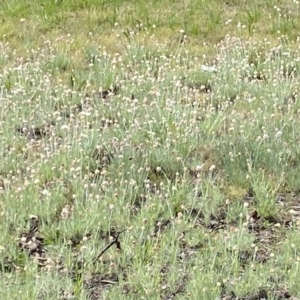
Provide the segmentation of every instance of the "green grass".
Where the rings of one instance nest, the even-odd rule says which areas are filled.
[[[298,4],[294,1],[265,1],[261,4],[257,1],[160,1],[52,1],[3,1],[0,17],[0,34],[3,41],[0,45],[0,226],[0,299],[279,299],[300,298],[298,278],[299,270],[300,182],[298,178],[300,157],[299,90]],[[214,72],[206,70],[213,66]]]
[[[48,39],[55,39],[67,34],[71,35],[73,42],[72,46],[74,55],[78,54],[76,50],[86,45],[86,38],[91,32],[96,42],[115,52],[117,47],[118,39],[113,32],[129,32],[135,28],[142,36],[147,28],[151,33],[155,27],[156,38],[162,41],[167,41],[169,45],[174,45],[179,37],[179,30],[184,30],[188,37],[191,51],[198,54],[208,53],[204,51],[203,44],[213,45],[221,40],[228,34],[254,38],[260,40],[266,36],[270,36],[274,40],[284,34],[295,40],[300,27],[297,21],[299,16],[298,4],[286,0],[275,3],[271,1],[252,1],[250,5],[247,1],[225,1],[221,2],[217,0],[209,1],[204,0],[174,1],[155,1],[147,2],[138,0],[133,3],[129,1],[105,1],[87,0],[73,1],[68,0],[60,1],[37,1],[33,2],[4,0],[2,4],[1,14],[0,35],[14,47],[24,49],[24,46],[31,48],[42,45]]]

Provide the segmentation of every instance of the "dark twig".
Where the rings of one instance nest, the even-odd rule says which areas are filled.
[[[128,229],[124,229],[126,230],[123,230],[119,232],[118,231],[114,239],[101,251],[93,261],[93,264],[97,262],[96,261],[100,259],[100,258],[109,248],[115,244],[116,244],[117,248],[117,249],[121,250],[121,245],[119,240],[118,239],[120,234],[126,231]]]

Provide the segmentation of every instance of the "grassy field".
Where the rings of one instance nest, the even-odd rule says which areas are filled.
[[[80,300],[113,299],[217,299],[225,300],[300,299],[299,265],[300,261],[300,101],[299,95],[300,51],[298,33],[300,29],[298,1],[240,1],[234,0],[138,1],[55,0],[50,1],[3,0],[0,12],[0,243],[0,299],[76,299]]]

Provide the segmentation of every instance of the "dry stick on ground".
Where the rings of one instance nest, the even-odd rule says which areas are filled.
[[[116,237],[103,249],[93,261],[93,264],[97,262],[96,261],[100,260],[99,259],[112,245],[116,244],[117,247],[120,251],[121,249],[121,245],[119,240],[118,239],[120,234],[126,231],[128,229],[124,229],[126,230],[123,230],[119,232],[117,232]]]

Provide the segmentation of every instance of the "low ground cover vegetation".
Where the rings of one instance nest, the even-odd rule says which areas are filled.
[[[243,12],[235,1],[225,4],[237,10],[236,18],[227,19],[226,25],[236,28],[235,36],[221,33],[217,40],[210,37],[215,27],[211,27],[206,34],[192,31],[192,23],[173,25],[162,20],[155,26],[151,12],[147,16],[148,23],[116,16],[111,27],[103,27],[107,38],[116,44],[98,42],[101,36],[83,25],[84,39],[67,27],[70,33],[55,32],[61,20],[45,18],[47,10],[61,8],[61,17],[68,12],[63,1],[54,1],[57,6],[45,4],[44,27],[40,28],[39,15],[28,16],[38,8],[5,1],[4,9],[9,20],[19,19],[25,31],[18,36],[14,28],[8,31],[0,45],[0,229],[0,294],[3,299],[241,299],[299,299],[300,208],[299,97],[300,47],[295,33],[298,3],[293,2],[271,7],[267,0],[263,7],[248,6]],[[69,13],[81,14],[93,24],[96,20],[86,18],[87,11],[94,15],[95,3],[88,1],[82,7],[72,6]],[[24,34],[33,24],[47,33],[42,38]],[[264,23],[259,10],[271,12],[274,32]],[[115,13],[133,7],[114,1]],[[238,17],[245,12],[250,21],[240,25]],[[197,49],[197,35],[208,40]],[[207,9],[221,9],[215,0]],[[162,39],[166,28],[171,28],[171,34]],[[259,31],[256,24],[265,24]],[[145,12],[137,1],[136,7]],[[174,22],[181,19],[174,14]]]

